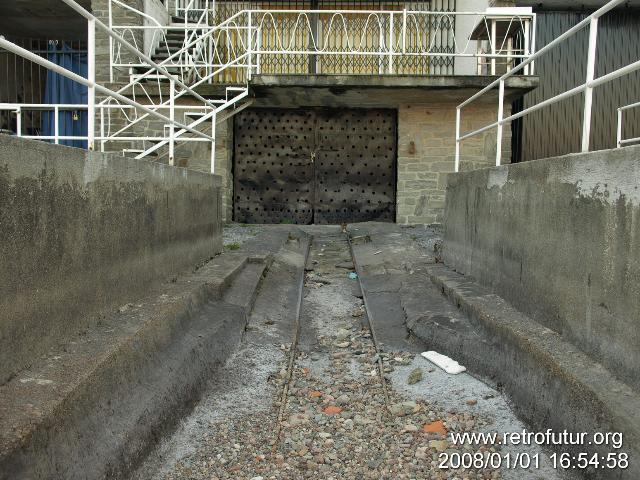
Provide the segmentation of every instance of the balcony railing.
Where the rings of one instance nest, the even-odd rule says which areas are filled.
[[[506,9],[490,9],[484,12],[452,12],[405,10],[268,10],[264,9],[242,10],[220,24],[211,27],[208,13],[204,9],[196,21],[175,22],[170,25],[130,21],[128,25],[112,22],[114,31],[138,46],[135,39],[142,37],[141,32],[153,32],[154,41],[147,45],[146,55],[172,58],[166,65],[182,77],[183,81],[202,77],[214,70],[229,64],[240,55],[247,53],[251,66],[249,74],[341,74],[490,75],[503,74],[531,55],[535,48],[535,15],[529,9],[510,8]],[[116,69],[143,68],[145,61],[124,54],[120,44],[111,51],[111,67]],[[210,82],[242,83],[245,79],[237,78],[237,72],[227,71]],[[116,5],[122,6],[120,0],[110,0]],[[181,54],[172,56],[178,50]]]

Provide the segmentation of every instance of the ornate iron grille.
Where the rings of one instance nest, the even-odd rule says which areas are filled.
[[[263,15],[251,22],[262,26],[259,42],[265,50],[277,50],[283,43],[294,50],[304,50],[313,45],[321,44],[329,50],[340,50],[348,44],[357,41],[362,52],[374,52],[390,38],[389,17],[372,17],[365,14],[350,17],[349,25],[342,29],[335,28],[335,19],[331,13],[310,15],[310,28],[301,28],[301,22],[306,20],[293,13],[274,16]],[[409,17],[412,26],[406,38],[406,50],[408,55],[394,58],[394,73],[409,75],[450,75],[454,72],[455,32],[455,20],[453,15],[414,15]],[[399,1],[362,0],[349,2],[332,0],[276,0],[257,2],[229,1],[217,1],[215,23],[220,22],[243,9],[294,10],[382,10],[401,11],[405,8],[410,11],[455,12],[455,0]],[[388,57],[372,55],[338,55],[268,54],[260,58],[261,74],[304,74],[309,73],[332,74],[378,74],[388,71]],[[402,15],[396,15],[393,21],[393,47],[400,50]],[[436,53],[449,53],[453,56],[428,57],[416,54],[427,50]]]

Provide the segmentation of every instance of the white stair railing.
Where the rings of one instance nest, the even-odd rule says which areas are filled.
[[[623,126],[624,116],[624,112],[636,108],[640,108],[640,101],[635,103],[620,107],[617,110],[617,119],[616,140],[616,144],[617,148],[621,148],[623,146],[630,145],[636,143],[640,143],[640,136],[636,137],[628,138],[623,138],[624,124]]]
[[[464,140],[493,129],[497,129],[496,140],[496,166],[501,165],[503,128],[505,124],[551,105],[580,94],[584,95],[582,124],[581,153],[590,151],[593,89],[603,85],[613,80],[640,70],[640,60],[621,67],[599,77],[595,77],[597,37],[599,19],[619,5],[625,0],[611,0],[599,9],[551,41],[514,68],[457,106],[456,111],[456,135],[455,168],[456,173],[460,170],[461,145]],[[508,78],[531,66],[536,59],[556,47],[582,30],[588,28],[589,34],[589,40],[587,52],[587,66],[585,74],[585,82],[573,88],[558,94],[513,114],[504,117],[505,89],[505,84]],[[498,89],[498,112],[496,121],[472,131],[464,133],[461,131],[463,109],[497,87]],[[618,131],[618,147],[622,146],[621,135],[621,126],[619,122]],[[628,109],[640,104],[633,104],[622,109]],[[623,143],[631,143],[632,140],[627,140]],[[618,113],[620,122],[621,109]]]

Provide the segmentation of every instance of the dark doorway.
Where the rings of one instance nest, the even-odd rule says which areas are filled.
[[[234,220],[246,223],[265,223],[332,224],[368,221],[395,221],[396,157],[396,137],[397,117],[395,109],[265,109],[247,109],[235,117],[234,142]]]

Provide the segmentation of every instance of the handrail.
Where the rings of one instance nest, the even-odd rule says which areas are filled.
[[[626,139],[623,139],[622,131],[623,129],[623,112],[632,109],[640,107],[640,102],[630,104],[617,108],[617,119],[616,140],[616,144],[618,149],[625,145],[640,142],[640,136]]]
[[[203,40],[210,37],[215,31],[223,29],[222,27],[226,27],[226,26],[244,13],[244,11],[240,11],[228,18],[228,19],[213,27],[204,35],[190,43],[182,47],[182,49],[175,52],[159,63],[154,65],[162,67],[167,66],[167,64],[182,54],[183,50],[187,50]],[[157,68],[150,67],[147,71],[136,76],[135,80],[131,81],[126,85],[120,88],[117,92],[121,93],[132,87],[151,75]]]
[[[119,35],[114,32],[107,26],[99,20],[92,14],[85,9],[74,0],[61,0],[66,4],[88,20],[93,21],[95,25],[109,35],[109,36],[118,41],[128,50],[135,55],[137,55],[150,65],[154,67],[159,73],[170,80],[174,80],[178,85],[191,93],[196,98],[209,106],[214,107],[209,101],[196,92],[192,90],[188,86],[171,74],[164,68],[160,65],[156,63],[148,56],[141,52]]]
[[[501,164],[502,129],[504,124],[567,98],[585,92],[583,119],[582,142],[581,152],[589,151],[591,124],[592,96],[593,89],[619,77],[640,69],[640,60],[620,68],[595,79],[595,65],[598,19],[611,10],[625,1],[623,0],[612,0],[540,49],[518,65],[460,104],[456,108],[456,136],[455,159],[455,171],[458,172],[460,167],[460,149],[461,141],[497,127],[496,166]],[[541,56],[581,30],[588,25],[590,29],[586,78],[584,83],[520,111],[507,117],[503,116],[505,81]],[[497,121],[467,133],[461,135],[461,116],[463,108],[497,86],[499,87],[498,102],[498,114]]]
[[[115,98],[122,102],[132,106],[189,132],[201,137],[213,140],[213,137],[169,118],[148,107],[115,92],[103,86],[81,76],[27,50],[5,39],[5,36],[0,36],[0,47],[25,58],[48,69],[68,78],[89,88],[93,88],[101,93]],[[95,115],[95,112],[89,112],[89,115]],[[89,135],[93,134],[90,130]]]
[[[546,52],[554,48],[560,43],[573,35],[590,23],[591,18],[598,18],[626,0],[612,0],[588,17],[587,17],[571,28],[535,52],[526,60],[521,63],[481,90],[459,105],[459,107],[464,107],[488,91],[499,85],[500,81],[512,76],[526,66],[530,64]]]

